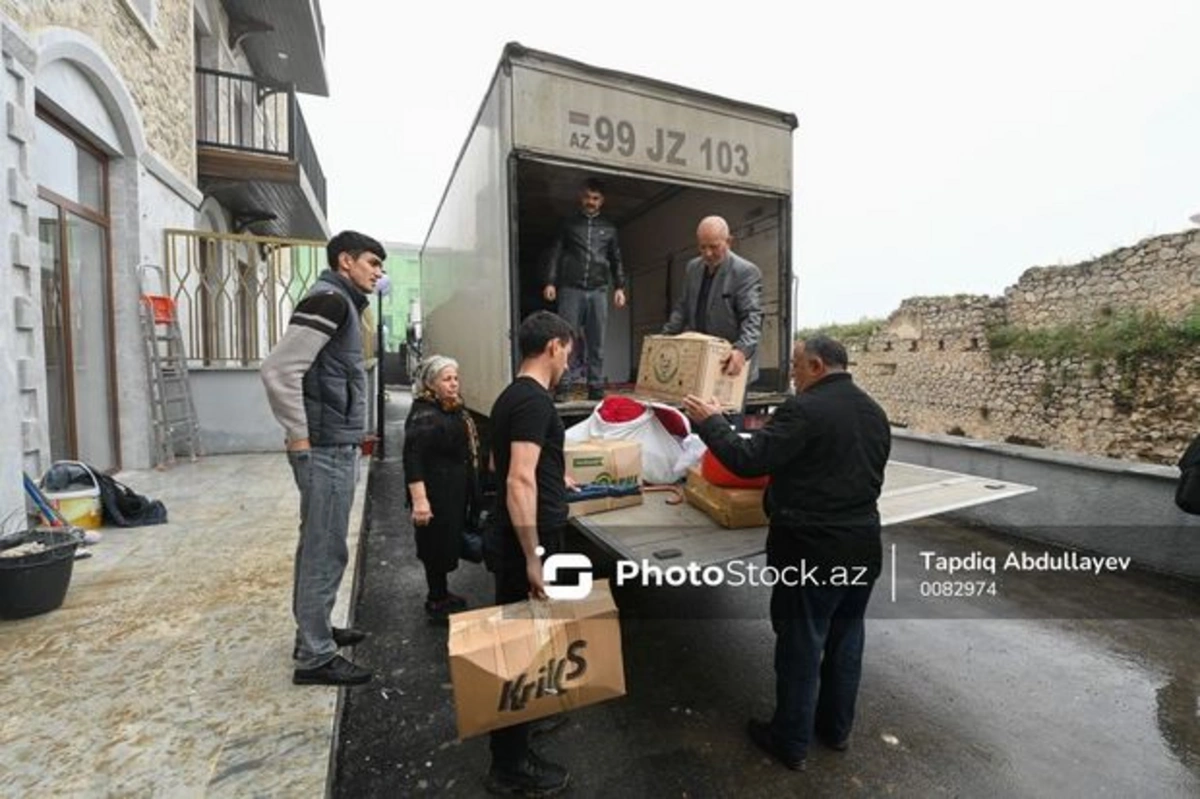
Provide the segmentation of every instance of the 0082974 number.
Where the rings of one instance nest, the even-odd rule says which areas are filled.
[[[921,597],[945,598],[966,597],[997,596],[997,589],[994,581],[978,580],[980,581],[923,581],[919,583],[919,592]]]
[[[696,140],[683,131],[659,127],[655,127],[643,154],[649,161],[679,167],[686,167],[692,163],[706,171],[743,177],[749,175],[751,167],[751,153],[745,144],[706,137],[700,140],[697,151],[692,151],[691,142]],[[568,146],[573,149],[592,150],[604,154],[614,153],[627,158],[637,155],[638,137],[635,127],[631,122],[602,115],[592,118],[589,114],[573,111],[568,115],[569,129]]]

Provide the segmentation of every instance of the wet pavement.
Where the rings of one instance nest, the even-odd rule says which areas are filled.
[[[316,797],[325,794],[339,691],[326,687],[296,687],[291,684],[291,585],[298,519],[298,497],[288,463],[281,453],[208,457],[163,471],[124,472],[116,477],[137,491],[165,502],[171,523],[137,528],[105,528],[89,559],[76,560],[63,606],[48,613],[20,620],[0,620],[0,758],[0,797]],[[366,479],[360,479],[350,530],[351,558],[358,540]],[[345,579],[333,617],[341,624],[350,605],[351,580]]]
[[[795,774],[760,756],[742,733],[747,717],[769,715],[773,697],[773,637],[766,615],[768,588],[693,589],[621,588],[614,591],[621,614],[628,696],[572,713],[566,726],[534,742],[541,752],[573,770],[569,796],[775,797],[780,796],[1131,796],[1192,797],[1200,795],[1200,586],[1125,571],[1091,578],[1036,575],[1004,582],[997,602],[919,602],[912,586],[918,575],[900,573],[901,602],[891,603],[889,578],[881,579],[872,600],[857,724],[847,753],[812,748],[807,773]],[[404,506],[400,445],[406,396],[394,391],[387,409],[388,451],[373,467],[355,622],[374,633],[355,653],[380,676],[373,685],[346,693],[331,793],[338,797],[411,796],[480,796],[488,758],[486,736],[457,742],[446,652],[447,627],[428,624],[423,613],[424,584]],[[885,532],[885,547],[1011,552],[1044,548],[940,519]],[[451,578],[451,588],[478,605],[490,604],[491,582],[483,567],[464,563]]]

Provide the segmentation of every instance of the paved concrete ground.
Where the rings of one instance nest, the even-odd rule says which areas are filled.
[[[565,727],[537,742],[540,750],[573,769],[571,796],[777,797],[782,796],[1129,796],[1192,797],[1200,795],[1200,598],[1196,585],[1126,572],[1088,580],[1049,577],[1009,581],[997,605],[892,603],[882,580],[872,601],[858,723],[848,753],[814,748],[807,773],[796,775],[765,759],[748,743],[742,731],[747,716],[768,714],[773,703],[772,634],[766,618],[766,590],[674,591],[667,589],[621,589],[616,594],[621,613],[628,697],[574,712]],[[430,626],[423,616],[424,584],[404,506],[399,437],[406,404],[398,392],[387,408],[388,456],[375,466],[356,622],[375,633],[356,653],[381,676],[374,685],[347,693],[333,788],[336,797],[481,796],[487,737],[456,741],[444,627]],[[1020,542],[938,520],[885,533],[885,544],[990,552],[1023,548]],[[491,583],[481,566],[462,565],[450,585],[477,604],[490,604]]]
[[[65,604],[51,613],[19,621],[0,621],[0,695],[5,703],[0,725],[0,797],[151,797],[248,796],[319,797],[325,793],[337,697],[336,689],[291,685],[291,585],[299,502],[286,459],[280,455],[218,456],[166,470],[126,473],[118,477],[139,492],[166,502],[171,522],[162,526],[105,530],[92,558],[77,561]],[[352,559],[359,536],[364,479],[352,519]],[[345,619],[351,585],[346,579],[335,616]]]

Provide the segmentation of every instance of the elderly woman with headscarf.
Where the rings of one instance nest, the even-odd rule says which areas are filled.
[[[457,568],[466,528],[476,518],[480,505],[479,462],[479,439],[474,423],[459,394],[458,364],[454,359],[434,354],[420,363],[414,383],[414,400],[405,423],[403,461],[419,559],[424,565],[428,588],[425,606],[429,617],[439,620],[466,607],[466,600],[448,590],[448,574]]]

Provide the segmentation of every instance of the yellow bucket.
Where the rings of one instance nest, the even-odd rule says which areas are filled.
[[[103,515],[98,482],[88,467],[80,462],[72,462],[82,466],[92,477],[93,486],[89,488],[79,488],[55,492],[43,488],[42,492],[51,507],[71,525],[86,529],[97,529],[103,526]],[[51,523],[51,519],[45,519],[47,524]]]

